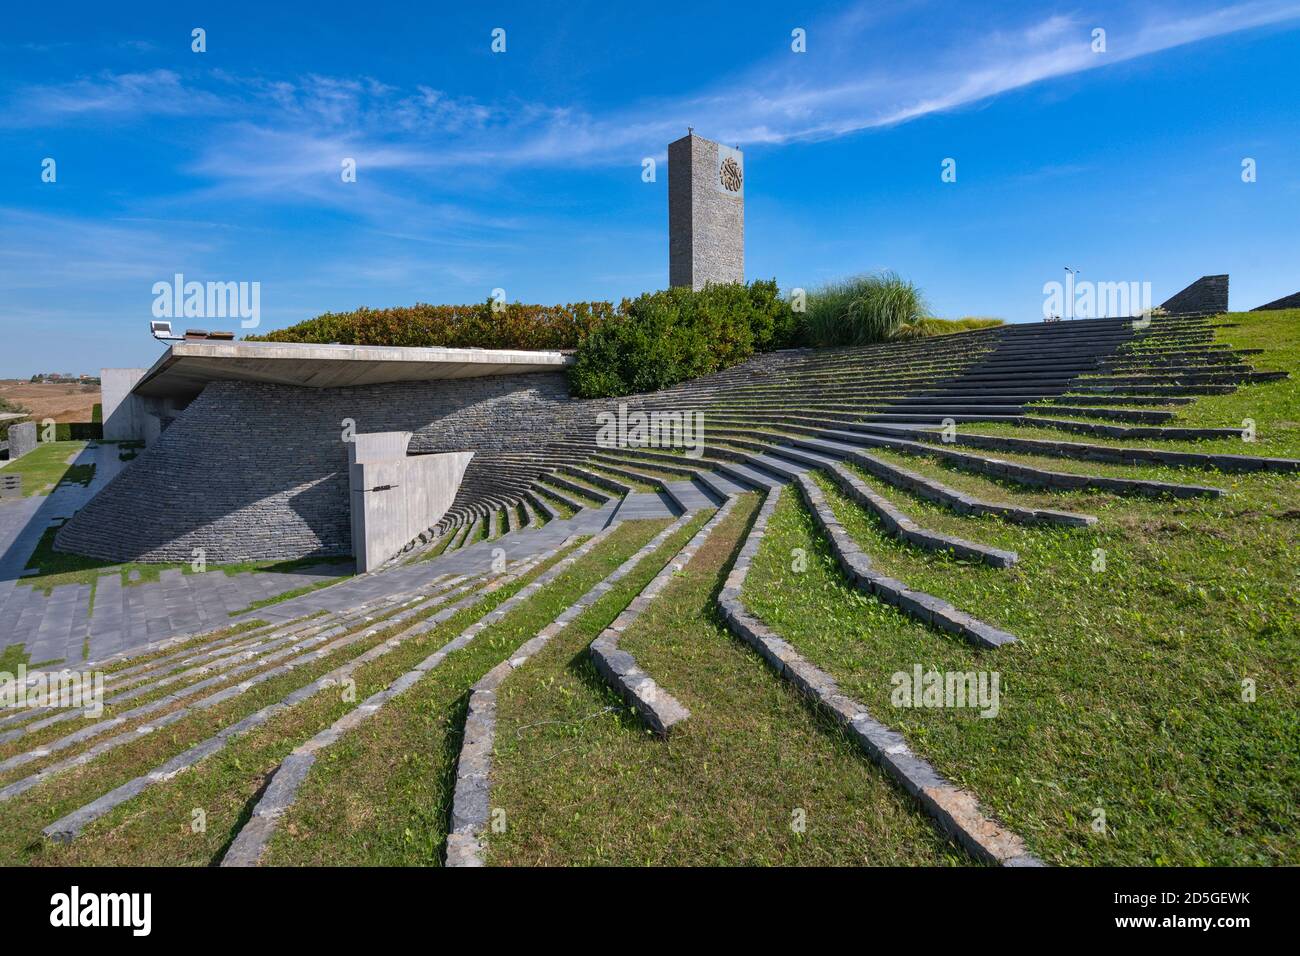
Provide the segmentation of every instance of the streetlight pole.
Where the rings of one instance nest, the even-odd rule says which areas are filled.
[[[1080,270],[1072,269],[1068,266],[1063,268],[1067,275],[1066,283],[1067,287],[1067,294],[1069,301],[1070,320],[1075,319],[1074,310],[1074,293],[1075,281]]]

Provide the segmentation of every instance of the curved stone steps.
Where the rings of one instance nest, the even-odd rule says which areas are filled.
[[[1138,479],[1100,476],[1051,471],[1027,465],[955,451],[939,445],[878,435],[873,436],[859,432],[841,432],[830,437],[846,441],[865,439],[862,443],[918,455],[936,457],[946,464],[977,473],[1002,478],[1030,487],[1039,487],[1057,490],[1088,490],[1153,497],[1222,497],[1225,493],[1222,488]]]
[[[748,611],[743,602],[743,589],[752,563],[757,554],[777,502],[777,494],[771,492],[765,500],[717,600],[721,617],[730,631],[757,652],[775,671],[836,722],[891,778],[915,798],[936,823],[978,859],[999,866],[1041,866],[1043,862],[1029,852],[1021,839],[994,820],[974,795],[953,785],[925,760],[911,751],[902,735],[875,720],[861,703],[846,695],[831,676],[810,663],[772,629]]]
[[[403,622],[454,594],[471,588],[473,584],[468,583],[429,600],[421,599],[406,606],[367,629],[364,620],[328,643],[267,670],[260,671],[248,679],[161,715],[148,723],[102,741],[87,750],[46,766],[0,789],[0,800],[12,799],[68,770],[88,764],[114,749],[132,742],[163,727],[216,706],[276,677],[283,676],[298,668],[315,662],[337,651],[349,647],[382,630]],[[100,732],[117,728],[146,713],[155,713],[163,708],[156,705],[148,705],[150,709],[137,708],[135,713],[105,723]],[[90,737],[80,732],[69,737],[75,743],[85,742]],[[171,698],[164,698],[159,704],[175,703]],[[87,806],[100,806],[102,798]],[[342,668],[330,673],[335,674],[342,672]],[[386,646],[380,643],[373,650]],[[304,649],[296,646],[294,652]]]
[[[579,598],[532,638],[519,646],[509,658],[490,671],[471,689],[460,753],[458,757],[445,860],[446,866],[483,866],[482,836],[486,832],[489,816],[493,746],[495,733],[496,693],[512,673],[545,648],[552,639],[603,596],[691,520],[691,516],[684,515],[664,529],[618,567]]]
[[[838,521],[820,488],[809,474],[803,474],[794,482],[816,523],[826,537],[833,553],[845,574],[859,589],[872,594],[910,616],[937,629],[960,637],[979,647],[995,648],[1017,641],[1014,635],[959,610],[950,603],[923,592],[908,588],[905,583],[874,570],[869,557]]]
[[[1035,455],[1120,464],[1155,464],[1216,470],[1231,473],[1269,472],[1294,473],[1300,470],[1300,460],[1259,456],[1190,452],[1152,448],[1117,447],[1055,440],[982,435],[958,432],[950,443],[988,450],[1009,451]],[[930,443],[943,440],[937,432],[913,432],[922,441]],[[1240,438],[1241,430],[1225,429],[1228,435]],[[1209,437],[1224,437],[1217,433]]]
[[[995,568],[1004,569],[1012,566],[1019,560],[1016,553],[930,530],[919,525],[892,504],[889,500],[878,494],[840,464],[836,463],[824,470],[845,495],[861,507],[875,515],[888,533],[912,545],[926,550],[951,553],[958,558],[982,563]]]
[[[806,447],[841,457],[873,475],[921,498],[946,507],[958,514],[967,515],[992,515],[1014,523],[1029,524],[1052,524],[1067,527],[1087,527],[1097,523],[1095,516],[1048,509],[1035,509],[1004,502],[990,502],[956,490],[932,478],[903,468],[865,452],[855,446],[815,439],[792,439],[791,443],[802,448]]]
[[[78,730],[63,737],[36,745],[31,749],[0,760],[0,774],[69,748],[140,718],[156,713],[208,689],[227,683],[233,678],[255,673],[268,664],[290,657],[307,648],[314,647],[348,632],[374,607],[373,603],[346,614],[329,616],[303,628],[285,628],[284,639],[277,640],[274,646],[248,658],[231,662],[231,667],[214,668],[219,672],[163,696],[110,716],[88,722]],[[5,735],[5,742],[16,740],[30,733],[83,717],[83,711],[62,709],[55,715]],[[155,689],[147,685],[105,700],[106,706],[131,701]]]

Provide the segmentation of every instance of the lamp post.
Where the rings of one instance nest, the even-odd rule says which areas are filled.
[[[1075,281],[1080,270],[1064,267],[1064,271],[1067,273],[1066,286],[1067,295],[1069,302],[1069,311],[1071,320],[1075,319],[1074,310],[1074,291]]]

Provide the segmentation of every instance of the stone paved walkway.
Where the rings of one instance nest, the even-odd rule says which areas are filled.
[[[347,566],[323,565],[294,572],[265,572],[228,575],[218,570],[192,575],[174,569],[163,571],[159,581],[124,585],[120,573],[102,574],[95,585],[92,609],[90,584],[70,584],[53,588],[48,596],[21,582],[20,577],[45,529],[75,512],[120,470],[115,447],[91,445],[77,458],[77,464],[96,463],[96,477],[90,488],[64,488],[46,498],[30,498],[0,504],[0,647],[22,643],[32,663],[60,660],[72,664],[85,659],[98,659],[161,639],[205,631],[247,620],[285,621],[321,610],[337,611],[417,587],[438,575],[476,573],[489,570],[499,548],[511,562],[528,558],[556,546],[573,533],[592,534],[614,521],[675,516],[669,498],[659,493],[637,493],[599,508],[584,509],[570,519],[553,521],[539,529],[525,529],[491,541],[480,541],[433,559],[360,576],[237,616],[230,615],[259,601],[345,573]],[[716,504],[689,482],[677,482],[671,487],[692,509]]]
[[[63,661],[72,664],[87,658],[96,659],[161,638],[199,632],[227,624],[231,612],[240,611],[254,602],[346,573],[348,565],[328,564],[293,572],[265,572],[228,575],[218,570],[202,574],[184,574],[178,570],[163,571],[160,581],[124,585],[120,573],[102,574],[93,589],[89,584],[70,584],[53,587],[48,595],[23,582],[22,575],[41,538],[50,525],[69,518],[120,472],[122,466],[116,446],[91,444],[76,456],[74,464],[95,464],[95,476],[90,486],[63,486],[50,495],[0,501],[0,648],[23,643],[30,662]]]

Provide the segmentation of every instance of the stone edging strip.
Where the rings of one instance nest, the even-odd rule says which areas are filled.
[[[167,781],[224,748],[230,740],[266,723],[275,716],[301,703],[350,674],[359,667],[387,653],[408,639],[432,629],[444,620],[509,582],[528,572],[572,541],[571,536],[554,549],[535,556],[509,573],[392,638],[373,647],[361,655],[222,730],[150,771],[127,782],[45,827],[42,832],[46,838],[59,842],[72,842],[86,826],[154,784]],[[246,685],[238,685],[208,699],[214,703],[247,689]],[[287,673],[295,665],[295,661],[274,670]],[[363,635],[350,635],[344,641],[360,640]],[[327,647],[312,653],[316,657],[327,653]],[[390,622],[381,622],[379,628]]]
[[[737,499],[729,498],[696,534],[623,611],[589,646],[589,653],[597,670],[639,714],[644,722],[659,736],[667,736],[672,727],[689,717],[689,711],[638,666],[634,657],[619,646],[621,636],[637,619],[667,585],[673,576],[687,564],[719,523],[729,515]]]
[[[482,866],[484,850],[481,840],[490,816],[490,774],[496,722],[496,694],[508,676],[547,646],[553,638],[602,597],[667,540],[690,521],[692,515],[686,514],[677,519],[561,613],[535,636],[517,648],[514,654],[487,673],[471,690],[456,776],[445,862],[448,867]]]
[[[1002,477],[1027,486],[1063,490],[1096,490],[1119,494],[1137,494],[1152,497],[1170,496],[1179,498],[1202,497],[1221,497],[1226,493],[1220,488],[1141,479],[1123,478],[1058,472],[1017,463],[960,452],[936,444],[856,431],[852,433],[839,433],[841,440],[849,440],[917,455],[938,457],[946,463],[978,473]],[[863,428],[886,430],[889,426],[870,425]]]
[[[884,771],[913,796],[944,830],[981,861],[1008,866],[1044,866],[1043,862],[1029,853],[1020,837],[994,821],[980,806],[974,795],[951,784],[928,762],[910,751],[902,735],[875,721],[859,702],[841,693],[833,677],[809,663],[794,648],[744,607],[740,593],[776,506],[779,492],[769,493],[719,595],[717,604],[730,631],[757,651],[782,676],[813,701],[821,705]]]
[[[1266,472],[1291,473],[1300,471],[1300,460],[1246,455],[1193,452],[1147,448],[1116,447],[1077,442],[959,433],[954,437],[957,444],[985,450],[998,450],[1060,457],[1068,459],[1125,464],[1154,464],[1178,467],[1199,467],[1233,473]],[[922,440],[929,444],[940,437],[932,432],[921,432]],[[1227,430],[1239,437],[1241,430]]]
[[[1046,523],[1077,527],[1092,526],[1097,520],[1094,516],[1049,509],[1032,509],[1008,503],[984,501],[957,491],[936,480],[882,460],[840,440],[805,438],[789,435],[781,437],[784,444],[773,445],[773,453],[806,463],[813,463],[794,449],[804,448],[826,456],[846,459],[898,487],[950,508],[960,514],[991,514],[1010,521],[1029,524]],[[832,433],[826,429],[804,429],[817,434]],[[822,467],[824,463],[817,461],[815,467]]]
[[[829,465],[826,470],[837,486],[854,502],[877,515],[889,533],[915,546],[932,551],[949,551],[960,558],[977,561],[999,569],[1009,568],[1018,561],[1018,555],[1014,552],[996,548],[923,528],[850,472],[841,464]]]
[[[220,865],[226,867],[258,865],[283,815],[295,802],[298,791],[316,761],[318,753],[376,714],[388,703],[408,690],[452,653],[465,647],[485,629],[499,621],[583,558],[612,534],[616,526],[607,526],[491,611],[466,628],[456,637],[323,730],[293,750],[273,773],[271,780],[248,821],[235,837]],[[561,548],[577,536],[570,536]]]
[[[839,564],[855,586],[912,616],[943,631],[960,636],[978,646],[993,648],[1016,642],[1015,636],[960,611],[948,602],[926,593],[908,588],[904,583],[873,570],[870,560],[834,515],[821,490],[809,475],[801,475],[797,481],[801,494],[827,538]]]

